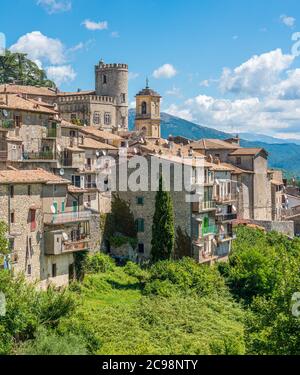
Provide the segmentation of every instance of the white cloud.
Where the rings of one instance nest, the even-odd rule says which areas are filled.
[[[106,21],[102,21],[96,22],[88,19],[82,22],[84,23],[82,23],[86,28],[86,29],[95,31],[96,30],[104,30],[108,29],[108,22]]]
[[[128,74],[128,78],[129,80],[133,80],[137,78],[137,76],[138,78],[140,74],[138,73],[133,72],[129,72]]]
[[[199,85],[201,86],[199,87],[209,87],[210,83],[210,81],[208,80],[204,80],[202,81],[201,81]]]
[[[72,47],[68,49],[68,52],[75,52],[84,48],[85,46],[86,45],[82,42],[79,42],[79,43]]]
[[[280,21],[285,25],[291,28],[293,27],[296,21],[297,20],[293,17],[282,14],[280,17]]]
[[[170,89],[166,91],[166,95],[178,97],[181,97],[181,92],[180,88],[173,86],[172,89]]]
[[[112,38],[119,38],[120,37],[119,32],[115,31],[114,32],[110,32],[112,33],[110,34]]]
[[[33,31],[22,36],[18,39],[17,43],[11,46],[10,49],[13,52],[20,52],[28,54],[28,58],[36,62],[41,66],[43,61],[51,62],[49,64],[61,64],[65,63],[64,47],[60,40],[56,39],[50,38],[44,35],[39,31]]]
[[[173,65],[169,64],[165,64],[153,71],[153,77],[157,79],[162,78],[166,78],[168,79],[174,77],[177,73],[177,72]]]
[[[277,49],[260,55],[255,55],[247,61],[233,70],[233,71],[224,67],[222,76],[220,80],[220,87],[223,92],[229,92],[237,94],[243,93],[253,95],[263,94],[269,91],[271,85],[276,83],[279,79],[280,74],[290,66],[294,59],[294,56],[282,53],[281,49]]]
[[[136,107],[136,101],[132,101],[131,103],[130,101],[129,108],[131,109],[135,109]]]
[[[51,14],[69,11],[72,9],[72,1],[70,0],[37,0],[37,5],[39,5],[45,8],[48,13]]]
[[[61,66],[52,66],[46,67],[46,71],[48,78],[52,80],[59,86],[63,83],[68,83],[72,81],[76,78],[76,74],[72,66],[68,65],[65,65]]]

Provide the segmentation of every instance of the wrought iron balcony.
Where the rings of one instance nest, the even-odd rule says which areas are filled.
[[[23,152],[22,156],[23,158],[23,160],[56,160],[56,153],[51,151],[41,151],[37,152]]]
[[[45,213],[44,216],[44,223],[48,225],[53,225],[69,223],[75,222],[86,221],[90,220],[91,215],[91,211],[87,211],[68,212],[55,214],[51,213]]]
[[[216,219],[218,223],[229,221],[236,220],[237,218],[237,213],[227,213],[229,214],[224,214],[218,215],[217,214]]]

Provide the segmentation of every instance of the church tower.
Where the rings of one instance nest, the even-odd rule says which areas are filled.
[[[153,90],[149,88],[149,83],[147,78],[146,87],[142,90],[136,95],[136,109],[135,126],[135,130],[143,132],[146,137],[153,138],[160,138],[161,134],[160,129],[160,104],[161,96]]]

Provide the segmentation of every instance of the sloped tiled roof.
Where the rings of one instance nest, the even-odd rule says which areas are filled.
[[[234,150],[240,148],[240,146],[239,145],[230,143],[223,140],[215,139],[201,139],[199,140],[191,143],[190,146],[191,146],[195,149],[201,149],[205,150],[214,149],[223,149]]]
[[[258,154],[263,151],[264,152],[267,154],[267,152],[262,148],[240,148],[236,150],[235,150],[229,154],[232,156],[241,156],[246,155],[244,156],[250,155],[254,155],[254,156]]]
[[[78,145],[79,148],[87,149],[106,150],[117,150],[117,148],[108,144],[101,142],[95,140],[90,138],[84,138],[84,142],[82,145]]]
[[[17,183],[15,184],[24,183],[30,183],[53,184],[69,184],[69,181],[42,169],[37,169],[33,170],[0,170],[0,184]]]
[[[43,106],[34,101],[27,99],[23,98],[20,96],[16,94],[0,94],[0,108],[3,109],[11,109],[24,111],[41,113],[52,114],[57,114],[57,112],[52,109]]]
[[[79,127],[81,128],[79,130],[83,133],[95,136],[96,137],[107,140],[112,140],[121,141],[123,138],[118,135],[112,133],[107,131],[97,129],[91,126],[87,126],[83,127]]]
[[[4,93],[4,92],[8,93],[19,94],[27,94],[37,96],[55,96],[57,95],[55,89],[48,88],[44,87],[30,86],[19,85],[9,84],[3,84],[1,85],[0,86],[0,93]]]

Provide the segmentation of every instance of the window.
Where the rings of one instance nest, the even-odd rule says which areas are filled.
[[[74,176],[73,174],[72,179],[72,184],[77,187],[80,188],[81,186],[81,181],[80,176]]]
[[[138,246],[138,252],[142,254],[144,254],[144,244],[143,243],[139,243]]]
[[[104,119],[104,124],[106,125],[110,125],[111,123],[111,114],[107,112],[106,114],[105,112]]]
[[[94,112],[93,118],[93,122],[95,125],[99,125],[100,123],[100,112]]]
[[[31,209],[30,212],[30,228],[32,232],[36,230],[36,210]]]
[[[13,223],[11,224],[15,223],[15,214],[16,213],[12,212],[10,214],[10,223]]]
[[[142,102],[142,115],[147,114],[147,103],[146,102]]]
[[[107,84],[107,77],[108,76],[104,75],[103,74],[102,79],[103,84]]]
[[[121,103],[125,103],[126,101],[126,95],[127,94],[123,93],[121,95]]]
[[[10,189],[10,198],[14,198],[14,187],[12,184],[9,189]]]
[[[136,197],[136,201],[137,205],[144,205],[144,197]]]
[[[32,270],[31,267],[30,263],[27,267],[27,274],[30,275],[31,275]]]
[[[57,275],[57,268],[56,264],[52,264],[52,277],[56,277]]]
[[[64,213],[65,209],[65,202],[63,201],[61,205],[61,212]]]
[[[70,137],[75,137],[76,136],[76,132],[73,130],[71,130],[70,133]]]
[[[20,127],[22,122],[22,117],[19,115],[14,115],[15,128],[16,127]]]
[[[136,220],[136,224],[137,232],[144,232],[144,219],[140,218]]]
[[[237,157],[236,159],[236,163],[237,165],[241,165],[241,157]]]
[[[27,190],[27,195],[30,196],[31,196],[31,185],[28,185]]]

